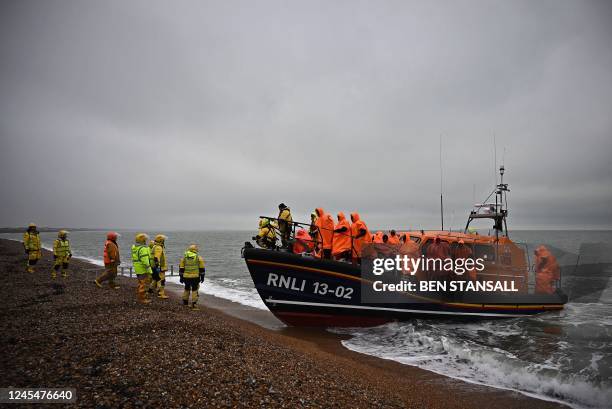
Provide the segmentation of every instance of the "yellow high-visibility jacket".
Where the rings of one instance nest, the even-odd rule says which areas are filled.
[[[66,239],[61,239],[59,238],[54,241],[53,250],[54,255],[57,257],[57,261],[66,262],[68,261],[71,255],[70,242]]]
[[[205,267],[204,259],[195,252],[189,250],[185,252],[184,256],[181,260],[179,267],[180,270],[183,271],[183,278],[198,278],[200,274],[200,270],[203,270]]]
[[[41,243],[39,233],[37,232],[31,233],[33,232],[26,231],[23,237],[23,241],[24,249],[28,251],[28,258],[31,260],[38,259],[42,256],[41,247]]]

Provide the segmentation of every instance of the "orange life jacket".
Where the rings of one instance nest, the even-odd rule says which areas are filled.
[[[316,224],[319,230],[319,235],[321,239],[323,249],[332,249],[333,236],[334,224],[332,217],[328,214],[324,212],[323,208],[317,208],[316,210],[318,217]]]
[[[383,235],[382,231],[377,231],[372,241],[373,243],[377,243],[378,244],[383,243]]]
[[[354,212],[355,213],[351,213],[351,220],[352,222],[351,229],[353,240],[353,257],[361,257],[361,253],[363,245],[371,242],[371,235],[368,229],[366,224],[360,218],[358,213]],[[357,237],[362,230],[365,230],[365,234],[361,237]]]
[[[398,234],[394,235],[389,234],[388,237],[388,244],[399,244],[399,237],[396,235]]]
[[[417,259],[420,257],[420,253],[418,245],[407,237],[407,240],[398,247],[397,251],[400,256],[405,256],[409,259]],[[422,271],[416,271],[413,273],[412,268],[412,264],[410,260],[406,266],[402,268],[402,274],[406,275],[415,275],[419,279],[423,279]]]
[[[105,242],[104,251],[104,264],[109,264],[111,263],[111,259],[109,254],[109,250],[108,249],[109,245],[113,245],[116,247],[117,247],[116,243],[110,240],[108,240]],[[119,250],[118,249],[114,251],[116,252]]]
[[[334,228],[333,240],[332,247],[332,255],[337,255],[342,253],[346,251],[350,251],[352,247],[351,244],[351,228],[350,223],[346,220],[345,215],[340,211],[337,216],[338,218],[338,223]],[[344,228],[344,231],[339,231],[337,230]]]
[[[309,252],[313,250],[313,246],[314,244],[310,235],[304,229],[300,229],[296,232],[295,239],[296,239],[293,245],[293,252],[296,254],[300,254],[305,252]]]
[[[536,260],[536,293],[541,293],[552,294],[556,291],[553,285],[553,281],[560,279],[560,269],[555,257],[552,254],[545,246],[540,246],[535,250]]]

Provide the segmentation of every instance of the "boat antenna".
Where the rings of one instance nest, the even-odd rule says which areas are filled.
[[[444,228],[444,222],[443,201],[443,178],[442,157],[442,134],[440,134],[439,160],[440,170],[440,205],[441,225],[441,229],[443,232]]]
[[[493,138],[494,156],[494,183],[496,186],[498,182],[497,177],[497,159],[496,140],[496,136],[494,132],[493,134]]]

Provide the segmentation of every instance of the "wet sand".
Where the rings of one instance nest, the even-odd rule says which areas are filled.
[[[527,397],[521,394],[462,382],[413,367],[349,351],[340,345],[341,337],[323,330],[285,327],[268,312],[206,295],[199,297],[204,307],[199,311],[190,311],[179,303],[180,288],[172,287],[169,300],[155,300],[146,307],[135,302],[135,279],[120,277],[120,290],[98,289],[92,282],[100,267],[73,259],[69,279],[50,279],[51,256],[46,250],[34,274],[25,273],[23,252],[20,243],[0,239],[0,273],[5,279],[0,288],[3,302],[0,308],[2,387],[73,387],[77,389],[77,406],[88,407],[360,407],[458,408],[475,407],[520,408],[558,408],[562,405]]]

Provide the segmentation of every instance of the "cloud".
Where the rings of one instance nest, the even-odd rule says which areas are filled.
[[[299,218],[305,218],[316,205],[333,212],[359,210],[372,226],[439,226],[439,137],[442,133],[446,219],[461,228],[475,196],[479,202],[494,185],[493,134],[498,144],[498,164],[504,160],[511,189],[511,226],[526,228],[612,228],[612,170],[608,162],[612,151],[612,49],[611,7],[605,2],[518,1],[414,2],[209,2],[115,1],[98,3],[3,1],[0,28],[0,122],[2,187],[4,199],[0,225],[22,225],[32,219],[46,225],[182,228],[253,228],[260,213],[273,213],[279,201],[290,204]]]

